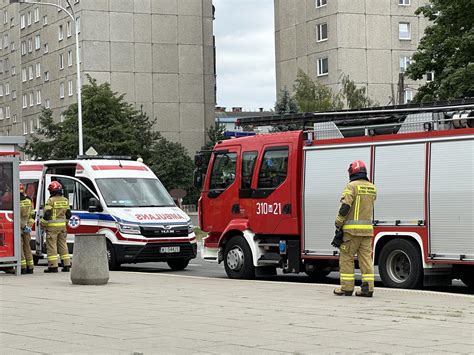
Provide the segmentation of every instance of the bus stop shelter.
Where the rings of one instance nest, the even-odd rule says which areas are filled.
[[[25,137],[0,137],[0,267],[5,270],[6,269],[14,268],[16,275],[19,275],[21,271],[21,249],[19,193],[19,156],[20,158],[19,146],[25,143]]]

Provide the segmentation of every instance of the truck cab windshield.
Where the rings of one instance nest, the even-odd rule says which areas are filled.
[[[140,178],[105,178],[96,180],[99,189],[108,207],[174,207],[175,203],[164,187],[158,179]]]

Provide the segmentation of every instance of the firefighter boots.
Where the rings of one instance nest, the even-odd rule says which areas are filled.
[[[61,271],[64,272],[69,272],[71,267],[72,266],[65,266],[63,267],[62,267]]]
[[[49,267],[43,271],[46,273],[57,273],[58,271],[58,267]]]
[[[352,296],[353,291],[345,291],[340,288],[336,288],[338,289],[334,289],[334,291],[333,291],[335,295],[340,296]]]
[[[26,273],[27,274],[33,274],[34,273],[34,269],[32,268],[28,268],[27,266]]]
[[[360,291],[356,291],[356,296],[363,297],[373,297],[373,291],[369,291],[369,285],[367,282],[363,282],[361,285],[361,289]]]
[[[21,273],[22,275],[27,273],[27,269],[26,268],[22,268],[21,271]]]

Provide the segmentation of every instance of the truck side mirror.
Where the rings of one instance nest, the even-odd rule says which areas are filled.
[[[203,163],[203,157],[201,153],[197,153],[196,155],[195,153],[194,159],[194,163],[196,167],[201,167]]]
[[[102,211],[102,208],[99,201],[95,197],[91,197],[89,200],[89,206],[88,211],[91,212],[98,212]]]
[[[196,189],[201,190],[203,185],[203,178],[202,169],[199,167],[197,167],[193,172],[193,184]]]

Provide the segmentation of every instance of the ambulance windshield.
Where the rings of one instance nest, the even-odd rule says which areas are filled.
[[[158,179],[140,178],[105,178],[95,180],[108,207],[174,207],[175,203],[164,187]]]

